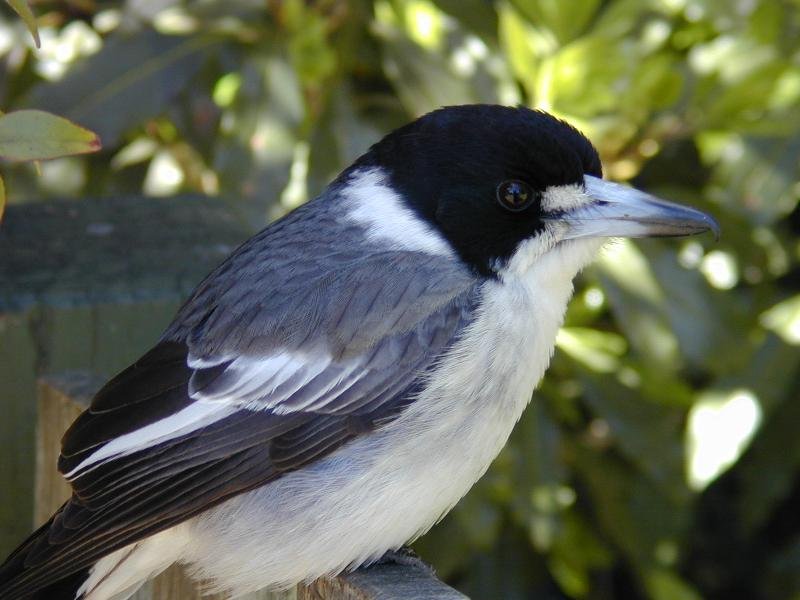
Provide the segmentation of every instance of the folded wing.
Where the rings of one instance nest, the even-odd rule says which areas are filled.
[[[231,497],[263,485],[316,460],[358,437],[395,419],[416,397],[426,373],[466,326],[474,309],[475,288],[470,278],[441,271],[436,284],[421,285],[398,257],[391,257],[399,266],[392,284],[377,286],[363,263],[336,278],[321,277],[327,296],[314,287],[293,306],[271,307],[268,300],[241,302],[247,291],[232,292],[213,279],[200,288],[193,302],[205,305],[204,312],[190,301],[160,344],[110,382],[97,395],[92,404],[65,435],[59,467],[73,486],[73,498],[0,569],[19,573],[5,591],[21,595],[58,580],[116,550],[187,519]],[[303,324],[291,316],[295,311],[307,316]],[[332,292],[340,302],[323,301]]]

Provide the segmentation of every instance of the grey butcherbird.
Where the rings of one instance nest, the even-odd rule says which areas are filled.
[[[264,587],[281,588],[368,563],[426,532],[470,489],[502,448],[550,360],[575,277],[611,236],[685,235],[719,228],[710,216],[601,179],[601,164],[591,143],[573,127],[541,111],[481,105],[439,109],[384,137],[318,196],[247,241],[197,287],[155,347],[105,386],[65,435],[59,468],[75,490],[71,499],[0,567],[0,597],[5,598],[120,600],[175,561],[186,564],[193,575],[235,595]]]

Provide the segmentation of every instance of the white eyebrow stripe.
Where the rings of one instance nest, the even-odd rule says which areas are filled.
[[[390,243],[393,249],[407,250],[447,256],[453,255],[454,251],[441,233],[428,224],[404,204],[402,198],[386,183],[387,177],[383,171],[376,167],[355,172],[347,181],[342,191],[347,209],[346,214],[348,218],[367,228],[367,238]]]

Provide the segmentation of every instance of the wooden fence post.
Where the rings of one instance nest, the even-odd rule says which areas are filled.
[[[104,382],[98,377],[84,372],[67,372],[40,379],[38,385],[38,413],[36,455],[35,525],[40,525],[70,496],[69,486],[55,469],[63,432],[88,404],[93,395]],[[379,565],[330,579],[321,579],[308,586],[298,586],[297,590],[281,593],[258,592],[241,597],[242,600],[466,600],[465,596],[438,580],[430,570],[408,565]],[[225,596],[213,595],[202,596],[199,588],[184,575],[180,567],[173,566],[145,586],[134,596],[134,600],[221,600]]]
[[[33,508],[37,379],[44,374],[80,369],[106,374],[118,372],[149,349],[196,284],[253,232],[240,221],[230,205],[215,198],[188,195],[174,198],[116,197],[17,204],[7,207],[0,230],[0,397],[3,408],[0,431],[0,555],[5,557],[28,531]]]

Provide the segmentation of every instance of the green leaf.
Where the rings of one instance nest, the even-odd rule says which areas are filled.
[[[306,10],[298,17],[302,20],[301,24],[293,24],[289,26],[293,31],[288,43],[288,50],[295,70],[300,80],[307,86],[319,85],[331,77],[337,69],[337,57],[335,52],[328,42],[328,26],[326,21],[322,16],[311,10]]]
[[[650,598],[653,600],[702,600],[702,596],[688,583],[682,579],[677,573],[662,568],[647,570],[644,577],[644,582]]]
[[[611,246],[602,254],[598,264],[599,270],[610,308],[617,318],[618,326],[628,339],[632,348],[637,351],[642,359],[666,372],[672,372],[680,367],[681,361],[678,343],[668,319],[664,304],[664,292],[644,255],[632,242],[625,240]]]
[[[676,339],[682,356],[689,362],[704,368],[711,368],[718,372],[730,372],[743,368],[749,358],[746,346],[740,343],[730,325],[738,316],[730,305],[722,301],[723,293],[710,287],[699,272],[681,267],[677,260],[674,244],[648,239],[637,246],[648,260],[648,264],[657,281],[661,282],[660,287],[664,295],[663,312]]]
[[[457,76],[443,58],[436,54],[426,52],[418,45],[405,38],[397,31],[386,31],[383,36],[385,61],[384,68],[388,77],[392,82],[400,99],[411,114],[421,115],[446,105],[496,101],[496,98],[481,98],[469,82]]]
[[[539,77],[538,87],[541,96],[547,96],[552,105],[561,111],[580,117],[590,117],[601,112],[611,110],[619,105],[621,95],[627,92],[628,83],[632,69],[632,59],[629,49],[615,40],[597,36],[584,36],[561,48],[544,62]]]
[[[4,182],[1,176],[0,178],[0,222],[2,222],[4,214],[6,203],[6,195]]]
[[[775,408],[764,424],[739,464],[735,465],[741,485],[741,494],[737,505],[739,526],[748,534],[752,534],[765,525],[782,502],[791,498],[793,485],[796,485],[796,475],[800,466],[800,438],[797,434],[797,424],[800,417],[800,404],[796,400],[797,385],[793,385],[788,394],[783,394],[783,402]],[[786,370],[793,381],[797,381],[798,373],[798,365]]]
[[[574,448],[576,460],[575,472],[581,479],[580,503],[587,503],[594,508],[590,513],[592,525],[600,530],[600,539],[612,541],[617,548],[617,552],[626,555],[634,569],[645,571],[657,560],[658,548],[666,544],[679,546],[686,532],[690,517],[689,510],[691,506],[684,497],[664,493],[650,478],[644,477],[618,456],[611,453],[600,454],[591,450],[585,444],[577,443]]]
[[[575,327],[564,327],[558,333],[556,342],[558,347],[571,357],[596,372],[615,372],[619,367],[619,359],[628,348],[624,338],[618,335],[589,328]]]
[[[8,3],[18,14],[22,18],[30,32],[38,49],[41,45],[35,16],[25,0],[7,0]]]
[[[101,148],[99,137],[93,132],[83,128],[62,117],[38,110],[22,110],[5,114],[0,119],[0,156],[7,159],[21,161],[50,159],[70,155],[94,152]]]
[[[559,0],[511,0],[511,4],[536,27],[549,29],[558,39],[562,43],[572,40],[585,28],[594,15],[600,4],[600,0],[577,0],[566,2]]]
[[[743,238],[739,240],[740,252],[762,251],[759,247],[746,241],[751,239],[750,227],[754,225],[764,225],[774,229],[776,221],[794,210],[798,200],[795,188],[800,172],[796,158],[800,152],[800,136],[783,136],[777,137],[738,136],[728,142],[728,147],[736,147],[736,152],[723,153],[715,175],[726,188],[723,196],[729,204],[728,217],[738,214],[743,215],[745,220],[740,228]],[[724,227],[725,239],[729,240],[732,232],[729,227]],[[783,127],[787,132],[791,123],[784,123]]]
[[[791,598],[796,599],[800,593],[800,541],[796,537],[784,546],[780,546],[778,550],[771,554],[765,570],[765,583],[763,587],[763,598]]]
[[[680,408],[643,401],[640,392],[622,384],[612,377],[580,368],[581,380],[584,390],[584,398],[595,414],[606,422],[611,437],[616,443],[619,450],[660,486],[661,490],[677,500],[685,495],[683,468],[684,463],[683,448],[680,436],[685,412]]]
[[[772,330],[782,338],[786,343],[794,345],[800,345],[800,295],[796,295],[773,306],[761,315],[760,320],[764,327]]]
[[[382,112],[375,114],[363,114],[358,111],[359,98],[347,83],[342,82],[331,91],[327,107],[316,121],[310,135],[309,171],[307,177],[308,192],[311,197],[321,192],[338,173],[369,148],[385,131],[393,129],[405,123],[406,118],[398,102],[391,111],[386,107]]]
[[[150,118],[160,115],[202,65],[207,52],[212,45],[218,43],[216,38],[198,36],[186,38],[162,35],[153,31],[144,31],[134,35],[118,35],[109,39],[101,51],[81,63],[62,80],[52,83],[45,83],[35,88],[25,104],[53,112],[82,123],[97,132],[107,146],[115,146],[123,133]]]
[[[777,83],[787,70],[787,65],[782,61],[776,60],[768,63],[754,70],[737,82],[719,86],[714,92],[713,100],[710,104],[708,112],[704,116],[708,127],[724,129],[733,125],[742,128],[758,125],[758,121],[764,117],[767,107],[767,100],[778,88]]]
[[[480,0],[432,0],[439,9],[455,18],[466,28],[485,40],[495,41],[497,37],[498,19],[497,11],[493,8],[491,3]]]
[[[512,71],[526,89],[529,97],[537,99],[536,78],[543,57],[552,51],[552,37],[548,34],[543,34],[533,27],[512,8],[506,5],[502,5],[499,10],[499,35],[501,47]]]
[[[548,565],[554,577],[562,589],[572,598],[586,597],[591,587],[591,573],[602,568],[608,568],[613,562],[613,554],[606,542],[600,538],[594,530],[592,525],[576,511],[569,511],[563,519],[563,530],[557,538],[556,543],[550,556]]]

